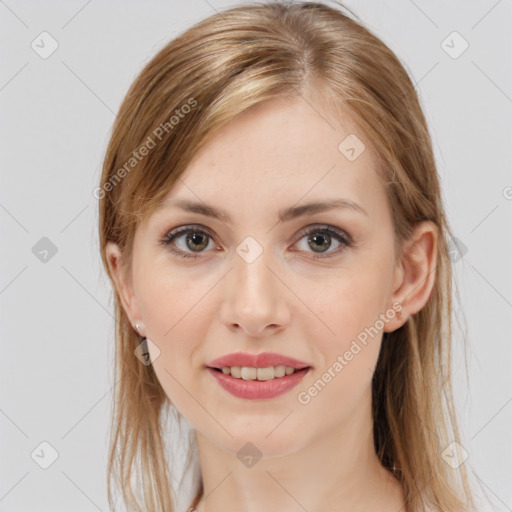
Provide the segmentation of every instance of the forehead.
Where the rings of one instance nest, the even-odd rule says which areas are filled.
[[[259,207],[259,211],[279,210],[292,204],[342,198],[360,205],[371,215],[380,215],[386,206],[385,189],[377,173],[374,155],[370,142],[357,126],[347,116],[334,121],[318,105],[314,105],[301,97],[292,99],[274,100],[257,105],[241,114],[221,129],[209,143],[202,147],[187,168],[178,183],[167,195],[164,205],[174,199],[184,199],[218,205],[227,210],[236,212],[248,206]]]

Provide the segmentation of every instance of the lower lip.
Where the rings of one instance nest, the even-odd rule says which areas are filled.
[[[296,371],[292,374],[266,381],[237,379],[211,368],[206,368],[210,373],[225,390],[237,397],[247,399],[264,399],[273,398],[282,395],[297,386],[310,369],[308,368]]]

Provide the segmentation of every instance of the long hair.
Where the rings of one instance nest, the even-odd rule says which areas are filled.
[[[433,508],[448,512],[473,510],[474,505],[465,464],[454,470],[442,459],[442,451],[459,436],[450,380],[452,332],[452,271],[448,248],[451,233],[444,210],[430,135],[414,85],[396,55],[377,37],[357,21],[337,8],[314,2],[286,4],[274,2],[238,6],[216,14],[192,26],[161,49],[135,79],[121,105],[105,155],[100,185],[95,193],[99,200],[99,235],[102,263],[113,285],[104,247],[110,240],[122,247],[122,268],[130,269],[134,235],[138,223],[152,212],[177,181],[199,149],[232,119],[252,106],[281,97],[307,94],[326,105],[334,117],[348,114],[355,121],[377,152],[379,175],[385,180],[394,226],[396,247],[410,236],[415,224],[426,219],[435,223],[439,230],[434,288],[427,304],[398,330],[383,335],[381,350],[372,382],[372,400],[375,451],[384,466],[394,471],[403,486],[408,510],[421,511]],[[161,512],[175,511],[171,489],[171,477],[162,424],[169,413],[169,402],[151,365],[142,365],[133,353],[140,340],[129,322],[114,285],[116,384],[108,466],[108,499],[113,507],[113,481],[120,487],[127,510]],[[197,505],[204,491],[200,477],[191,507]]]

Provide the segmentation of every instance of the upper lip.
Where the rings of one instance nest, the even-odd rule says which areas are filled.
[[[290,357],[275,353],[267,352],[256,354],[240,353],[232,353],[216,359],[208,363],[207,366],[213,368],[221,369],[224,367],[249,367],[262,368],[281,365],[294,368],[295,369],[302,369],[311,366],[306,363]]]

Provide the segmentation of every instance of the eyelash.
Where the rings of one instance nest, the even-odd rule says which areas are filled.
[[[314,234],[326,234],[332,237],[341,244],[337,250],[326,253],[318,253],[323,255],[314,255],[312,259],[322,259],[331,257],[338,254],[345,247],[351,247],[353,244],[351,237],[334,227],[327,225],[322,225],[322,227],[315,227],[301,231],[299,241],[305,237]],[[178,249],[173,248],[171,245],[174,240],[185,234],[192,233],[198,233],[208,236],[210,241],[213,237],[208,230],[196,225],[188,225],[173,230],[168,233],[160,240],[160,244],[164,245],[174,254],[185,259],[196,259],[201,256],[202,252],[191,254]]]

